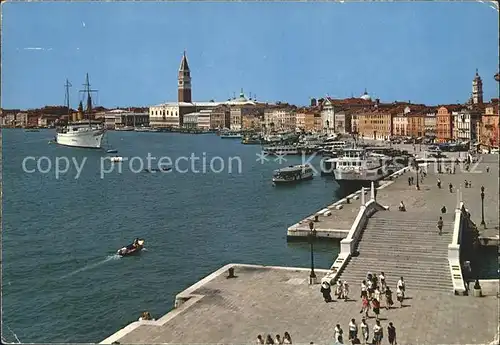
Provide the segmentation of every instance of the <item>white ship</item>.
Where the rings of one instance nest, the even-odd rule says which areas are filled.
[[[87,96],[87,107],[86,115],[88,119],[74,122],[70,122],[69,117],[67,126],[59,127],[56,132],[56,136],[55,140],[57,144],[74,147],[99,149],[102,147],[102,143],[106,130],[102,123],[102,122],[91,120],[92,102],[90,93],[95,90],[90,90],[89,78],[87,73],[86,79],[85,90],[83,90]],[[70,108],[69,103],[69,87],[72,85],[66,80],[66,98],[68,113]]]
[[[88,121],[82,120],[82,121],[70,123],[66,126],[59,129],[56,134],[56,143],[61,145],[68,146],[99,149],[102,147],[102,141],[105,134],[105,129],[101,122],[93,121]]]
[[[353,148],[355,149],[344,149],[341,157],[330,159],[329,161],[334,165],[334,170],[333,170],[336,181],[340,183],[352,181],[352,182],[359,181],[377,181],[384,177],[388,174],[387,163],[390,162],[391,158],[387,156],[369,152],[364,149]]]
[[[281,169],[275,170],[273,174],[273,178],[272,180],[275,184],[294,183],[306,180],[312,179],[314,175],[313,170],[308,164],[304,164],[306,165],[301,165],[291,166]]]

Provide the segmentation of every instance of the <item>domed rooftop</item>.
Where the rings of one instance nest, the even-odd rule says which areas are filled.
[[[367,93],[366,88],[363,94],[360,98],[367,101],[371,101],[371,96]]]
[[[242,90],[239,95],[240,96],[233,101],[238,102],[242,102],[240,103],[246,102],[248,101],[245,96]]]

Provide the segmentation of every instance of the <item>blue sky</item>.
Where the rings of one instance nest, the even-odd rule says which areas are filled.
[[[69,79],[73,86],[71,90],[72,106],[76,106],[79,89],[88,71],[92,86],[99,90],[98,104],[108,107],[137,105],[142,106],[177,100],[177,72],[182,54],[186,48],[191,69],[194,101],[225,100],[243,88],[264,101],[287,101],[294,104],[307,104],[310,97],[329,95],[335,97],[359,96],[367,88],[369,93],[385,101],[403,100],[431,104],[463,102],[470,96],[472,80],[476,67],[483,78],[485,100],[498,95],[498,87],[493,77],[498,67],[498,12],[483,3],[254,3],[146,2],[86,3],[3,3],[2,60],[2,108],[30,108],[64,103],[64,79]]]

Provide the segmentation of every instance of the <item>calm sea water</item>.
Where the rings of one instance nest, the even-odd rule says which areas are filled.
[[[109,132],[108,142],[124,157],[141,156],[144,160],[149,152],[154,157],[168,156],[173,159],[194,154],[200,158],[206,152],[207,162],[214,156],[222,157],[227,165],[229,157],[241,157],[242,174],[237,173],[237,163],[233,162],[233,172],[207,173],[134,173],[124,166],[122,173],[112,173],[100,178],[100,161],[105,152],[63,147],[47,143],[56,134],[51,130],[29,133],[19,130],[3,130],[3,137],[3,313],[3,336],[9,340],[15,340],[12,330],[22,342],[99,342],[138,317],[146,309],[158,318],[172,308],[175,295],[228,262],[309,267],[309,245],[303,242],[286,243],[286,228],[326,204],[337,200],[336,183],[329,178],[319,176],[295,186],[273,187],[271,181],[272,171],[281,165],[272,161],[261,164],[255,160],[260,147],[241,145],[238,140],[224,140],[214,135],[190,135],[157,133]],[[54,163],[57,156],[87,160],[78,180],[75,167],[57,180],[52,169],[48,174],[23,172],[22,163],[25,156],[47,157]],[[329,268],[339,250],[338,242],[323,242],[315,245],[316,265],[321,268]],[[117,249],[131,242],[136,237],[145,237],[147,250],[137,257],[118,258],[113,255]],[[284,165],[300,162],[300,158],[291,158]],[[188,163],[180,163],[182,169],[188,168]],[[36,165],[29,161],[28,169]],[[201,170],[201,161],[195,167]]]

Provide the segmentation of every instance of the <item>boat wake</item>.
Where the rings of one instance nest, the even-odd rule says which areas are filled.
[[[118,260],[122,257],[120,255],[114,254],[115,255],[110,255],[105,259],[95,263],[89,264],[81,268],[71,272],[61,277],[60,279],[64,279],[87,270],[95,268],[104,264],[110,261],[117,260]]]

